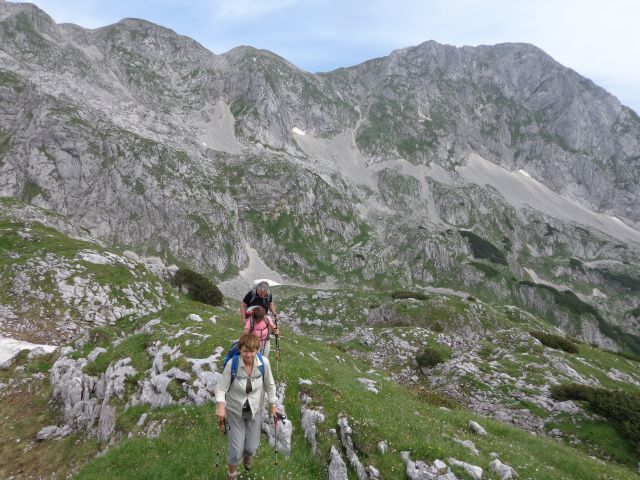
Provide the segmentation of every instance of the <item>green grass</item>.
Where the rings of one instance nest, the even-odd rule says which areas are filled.
[[[0,478],[52,478],[53,471],[60,478],[65,478],[76,468],[92,460],[101,447],[95,439],[88,439],[78,432],[59,440],[46,442],[35,441],[35,437],[39,430],[48,425],[59,424],[60,420],[58,410],[50,405],[52,389],[47,378],[40,380],[31,380],[23,386],[16,388],[12,386],[10,392],[4,392],[0,401],[0,458],[4,459],[0,464]],[[24,374],[12,368],[8,371],[0,372],[0,382],[7,382],[9,377],[19,382],[24,378]],[[25,363],[27,372],[31,373],[42,365],[42,358],[34,361]]]
[[[347,363],[335,363],[335,354],[345,356],[343,352],[330,345],[294,335],[285,330],[282,341],[282,359],[279,372],[287,382],[286,408],[290,419],[298,423],[300,415],[298,378],[310,379],[313,383],[307,390],[317,405],[322,405],[328,420],[318,427],[319,452],[316,458],[312,457],[299,428],[295,429],[292,458],[279,460],[284,478],[300,479],[325,478],[326,474],[323,465],[335,440],[327,430],[335,427],[339,412],[345,412],[354,431],[354,438],[362,462],[377,466],[385,479],[404,478],[404,468],[397,453],[402,450],[410,450],[414,459],[432,460],[452,456],[485,467],[491,459],[488,453],[498,451],[502,460],[514,467],[522,478],[551,479],[566,479],[634,478],[630,471],[611,465],[602,465],[569,447],[527,433],[493,420],[479,417],[465,410],[441,411],[437,401],[429,402],[424,393],[413,393],[377,375],[355,374],[355,367],[364,372],[369,367],[361,361],[347,357]],[[215,436],[212,407],[173,406],[151,411],[154,419],[167,418],[167,423],[159,440],[133,438],[125,441],[82,469],[76,478],[168,478],[214,478]],[[274,479],[273,451],[264,445],[257,455],[254,474]],[[217,310],[222,316],[216,326],[208,326],[204,331],[217,332],[218,343],[229,329],[240,329],[234,312]],[[482,453],[480,458],[471,457],[467,451],[453,442],[453,438],[472,438]],[[477,438],[468,433],[467,425],[470,418],[479,421],[489,433],[489,437]],[[355,376],[365,376],[376,381],[380,391],[377,395],[368,391],[355,380]],[[383,439],[389,443],[392,452],[381,456],[374,446]],[[300,351],[314,353],[322,362],[317,364],[309,355],[299,356]],[[128,425],[132,425],[144,409],[132,412]],[[203,316],[208,309],[201,307]]]
[[[640,453],[640,391],[631,392],[619,389],[612,390],[572,383],[568,384],[554,385],[552,389],[553,398],[559,400],[575,400],[587,402],[589,409],[607,419],[612,427],[624,438],[628,440],[636,454],[636,463]]]
[[[532,435],[496,421],[480,417],[463,409],[445,411],[438,409],[443,400],[427,392],[412,392],[387,380],[381,375],[362,374],[370,367],[329,344],[293,334],[285,329],[282,340],[282,358],[279,369],[281,377],[287,382],[286,408],[290,419],[295,422],[292,458],[280,458],[280,470],[285,478],[298,479],[326,478],[325,466],[330,446],[336,442],[328,430],[336,426],[339,412],[345,412],[354,431],[353,437],[363,463],[375,465],[386,479],[404,478],[404,467],[399,457],[399,450],[410,450],[413,458],[430,461],[451,456],[486,467],[491,459],[489,453],[496,450],[503,461],[513,466],[522,478],[551,479],[634,479],[634,473],[614,465],[602,465],[570,447]],[[212,405],[202,407],[173,406],[150,410],[145,406],[138,406],[120,415],[117,426],[123,434],[133,430],[134,436],[123,441],[83,467],[75,478],[81,479],[188,478],[213,479],[216,444]],[[113,359],[148,355],[144,350],[148,342],[193,324],[185,320],[188,313],[196,313],[205,319],[214,314],[220,318],[216,326],[205,320],[198,331],[212,336],[201,344],[186,344],[181,337],[168,343],[179,345],[184,355],[200,358],[211,354],[216,345],[223,345],[241,330],[233,302],[215,308],[183,299],[161,312],[162,323],[150,334],[133,335],[97,359],[103,369]],[[315,458],[311,455],[300,430],[299,378],[307,378],[313,382],[308,390],[317,405],[322,405],[328,420],[318,427],[319,452]],[[159,439],[138,438],[135,423],[144,411],[151,415],[147,421],[167,419]],[[275,478],[274,454],[264,443],[257,455],[253,477]],[[453,438],[472,438],[481,452],[481,457],[472,457],[465,449],[453,443]],[[470,419],[478,420],[489,433],[489,437],[477,438],[469,433],[467,426]],[[359,375],[377,381],[379,394],[370,393],[355,379]],[[114,330],[133,331],[147,319],[126,319]],[[91,338],[108,346],[111,336],[106,332],[95,331]],[[392,452],[381,456],[374,446],[383,439],[389,443]],[[314,352],[320,363],[306,355],[299,355],[300,351],[307,353]],[[335,362],[336,354],[346,358],[346,363]],[[94,442],[82,447],[97,450],[99,446]],[[48,442],[54,449],[65,442]],[[44,401],[39,408],[48,410]],[[289,294],[280,290],[281,298]]]
[[[613,425],[605,421],[601,420],[584,418],[577,423],[568,418],[564,421],[558,422],[551,422],[545,425],[545,430],[550,430],[556,427],[566,435],[573,436],[583,443],[576,444],[576,448],[590,455],[596,455],[599,457],[605,457],[620,464],[628,466],[632,468],[637,465],[638,459],[640,456],[637,450],[631,445],[617,434]]]
[[[530,434],[500,422],[473,414],[438,394],[418,386],[411,390],[387,380],[396,365],[372,374],[370,364],[345,352],[368,353],[372,349],[355,340],[339,346],[332,344],[357,326],[369,327],[369,311],[388,301],[392,291],[327,290],[319,291],[294,287],[275,287],[277,305],[301,317],[330,321],[341,318],[341,324],[323,330],[321,340],[294,334],[284,325],[279,376],[287,382],[286,408],[289,418],[295,423],[292,458],[280,458],[280,471],[286,479],[326,479],[325,465],[331,445],[337,442],[328,430],[336,427],[338,415],[344,411],[354,431],[353,437],[362,463],[375,465],[386,479],[406,478],[398,452],[409,449],[413,458],[428,461],[453,457],[487,468],[493,451],[517,470],[521,478],[550,479],[636,479],[634,469],[599,462],[570,446]],[[121,440],[96,459],[95,454],[106,446],[77,434],[56,442],[35,443],[31,439],[42,426],[59,423],[59,409],[49,406],[50,388],[46,380],[39,383],[36,391],[24,391],[0,405],[0,456],[17,460],[0,468],[0,477],[8,478],[22,468],[32,477],[51,478],[54,471],[65,477],[75,470],[79,479],[190,478],[214,479],[223,469],[214,472],[216,437],[213,421],[213,406],[172,406],[155,409],[142,405],[125,410],[118,400],[117,432]],[[243,328],[237,314],[238,302],[226,299],[223,305],[213,307],[178,296],[159,313],[142,317],[134,315],[118,320],[113,328],[94,328],[90,333],[90,342],[76,356],[85,356],[98,345],[108,349],[84,370],[98,377],[113,362],[128,356],[139,373],[127,381],[126,394],[131,394],[152,362],[147,348],[157,342],[178,348],[184,357],[171,361],[165,357],[166,365],[188,370],[187,358],[205,358],[221,345],[225,349]],[[526,366],[538,359],[542,346],[529,349],[527,343],[511,348],[513,334],[538,327],[539,319],[520,311],[431,293],[423,300],[401,298],[390,304],[407,327],[371,326],[375,336],[392,335],[410,339],[416,325],[433,330],[438,325],[446,332],[511,330],[498,334],[482,347],[482,356],[489,360],[497,348],[508,349],[515,359],[499,359],[500,369],[517,379],[523,371],[543,378],[542,374]],[[0,246],[28,257],[61,244],[71,257],[87,244],[62,239],[39,225],[32,225],[33,242],[25,242],[16,237],[16,224],[6,220],[7,235],[0,236]],[[312,385],[305,390],[325,413],[327,420],[318,426],[318,456],[312,456],[300,430],[299,378],[311,379]],[[577,357],[557,353],[575,368],[586,368],[594,376],[614,367],[624,372],[633,372],[637,365],[618,356],[581,344],[579,354],[594,362],[594,367],[582,366]],[[586,424],[582,427],[594,449],[610,437],[610,444],[624,453],[615,457],[604,450],[614,461],[629,464],[628,443],[610,426]],[[276,478],[273,451],[262,442],[251,478]],[[148,421],[166,421],[159,439],[142,438],[136,424],[142,413],[149,413]],[[18,361],[25,374],[47,371],[55,355],[28,360],[23,352]],[[126,272],[116,270],[99,278],[117,291],[127,279]],[[462,380],[462,389],[495,391],[471,374]],[[478,420],[489,433],[488,437],[474,437],[467,428],[470,419]],[[473,439],[482,454],[476,458],[452,439]],[[368,392],[356,377],[375,379],[379,393]],[[146,333],[134,333],[152,318],[160,318],[162,323]],[[437,346],[435,333],[423,330],[421,339],[431,347]],[[378,453],[375,445],[385,439],[392,449],[386,456]],[[182,386],[176,382],[168,388],[176,400],[183,398]],[[519,405],[542,417],[545,413],[533,404],[525,401]],[[17,446],[16,438],[30,439],[32,450]],[[202,324],[186,320],[192,312],[204,318]],[[0,372],[0,382],[17,372]],[[188,327],[191,332],[175,338],[169,338]],[[504,385],[505,395],[515,389],[515,385]],[[215,325],[207,319],[214,315],[219,319]],[[3,257],[0,267],[12,263]],[[446,412],[439,406],[458,407]]]

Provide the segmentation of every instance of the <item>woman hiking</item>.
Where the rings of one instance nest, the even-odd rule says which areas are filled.
[[[238,347],[240,351],[237,372],[233,380],[231,374],[232,361],[228,362],[224,369],[220,380],[215,387],[216,405],[216,412],[219,422],[226,418],[229,425],[227,459],[227,480],[235,480],[238,475],[238,467],[241,461],[247,470],[251,470],[253,457],[259,445],[260,440],[262,413],[264,407],[265,395],[269,404],[272,417],[276,416],[279,412],[276,406],[276,389],[269,361],[257,353],[261,342],[254,334],[244,333],[238,341]]]
[[[263,356],[268,357],[270,350],[270,332],[278,336],[280,333],[278,328],[270,317],[266,315],[266,312],[264,308],[259,306],[249,308],[245,322],[244,333],[250,333],[255,336],[260,340],[259,350]]]

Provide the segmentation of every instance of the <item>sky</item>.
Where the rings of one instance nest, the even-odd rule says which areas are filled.
[[[60,23],[69,22],[88,28],[98,28],[128,17],[141,18],[164,26],[194,39],[217,55],[241,45],[270,50],[304,70],[314,73],[355,65],[369,59],[388,55],[392,50],[417,45],[428,40],[456,46],[490,45],[505,42],[524,42],[536,45],[562,64],[589,78],[613,94],[624,104],[640,113],[640,41],[637,34],[640,17],[640,0],[190,0],[33,0],[35,4]]]

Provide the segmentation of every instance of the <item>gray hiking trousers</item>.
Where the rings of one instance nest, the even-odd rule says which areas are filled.
[[[264,344],[264,345],[261,344],[260,348],[260,352],[263,357],[267,357],[268,358],[270,351],[270,340],[267,340]]]
[[[257,414],[251,419],[251,412],[243,413],[241,417],[229,411],[227,413],[227,420],[229,424],[228,439],[227,464],[234,465],[238,465],[242,462],[244,454],[252,456],[256,452],[260,442],[261,426],[261,415]]]

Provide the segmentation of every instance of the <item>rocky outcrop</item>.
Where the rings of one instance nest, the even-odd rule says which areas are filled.
[[[276,405],[280,412],[285,415],[285,419],[277,421],[277,426],[275,425],[274,420],[270,413],[269,406],[265,404],[265,408],[262,414],[262,421],[261,428],[263,432],[267,434],[269,444],[279,452],[288,457],[291,453],[292,443],[293,425],[291,421],[286,418],[286,412],[284,406],[284,396],[286,387],[285,383],[280,382],[276,384],[276,392],[277,398]]]
[[[305,438],[310,444],[312,453],[315,455],[317,450],[317,440],[316,436],[317,430],[317,424],[325,422],[325,415],[318,409],[310,408],[309,404],[312,402],[312,397],[302,391],[301,391],[300,395],[301,411],[302,415],[301,420],[301,428],[303,429]],[[300,385],[312,385],[309,380],[300,379]]]
[[[69,352],[61,353],[61,356],[54,364],[50,372],[50,380],[53,386],[53,396],[63,407],[64,428],[76,430],[86,430],[88,434],[104,441],[108,441],[115,432],[115,423],[116,407],[110,404],[112,399],[125,400],[125,384],[126,378],[135,375],[136,371],[129,365],[131,358],[124,358],[110,364],[106,371],[98,378],[84,374],[82,370],[88,361],[82,358],[76,360],[67,356]]]
[[[345,450],[348,461],[352,468],[354,469],[359,480],[368,480],[375,477],[371,477],[371,470],[364,466],[359,459],[352,440],[351,438],[352,430],[348,423],[347,415],[341,414],[338,419],[338,423],[340,440]]]

